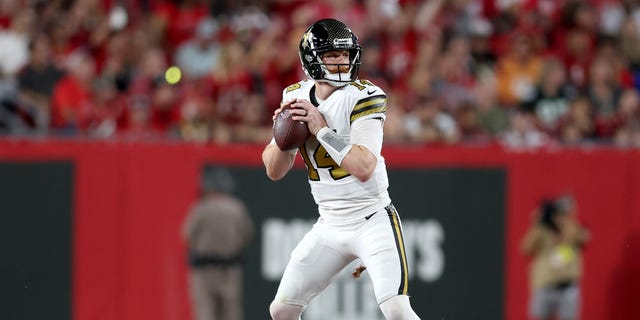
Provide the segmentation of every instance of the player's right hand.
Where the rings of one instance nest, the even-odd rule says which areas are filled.
[[[326,121],[323,115],[319,112],[318,108],[313,105],[309,100],[302,99],[298,99],[293,103],[292,107],[296,108],[294,112],[293,120],[306,122],[309,130],[311,134],[315,136],[319,130],[327,125]]]

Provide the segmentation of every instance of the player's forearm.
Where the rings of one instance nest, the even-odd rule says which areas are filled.
[[[363,182],[367,181],[372,177],[376,167],[377,159],[367,148],[360,145],[353,145],[351,149],[347,154],[342,161],[341,166],[344,169],[359,180]]]
[[[269,144],[265,149],[262,154],[262,158],[265,166],[267,176],[272,180],[276,181],[284,177],[288,171],[292,168],[295,157],[295,154],[288,151],[283,151],[278,148],[275,144]]]
[[[382,122],[378,119],[367,119],[353,124],[352,129],[350,142],[346,139],[338,135],[327,127],[321,128],[316,134],[317,139],[325,148],[334,161],[344,169],[359,180],[363,182],[368,180],[373,176],[378,160],[375,154],[381,152],[383,134],[382,129]]]

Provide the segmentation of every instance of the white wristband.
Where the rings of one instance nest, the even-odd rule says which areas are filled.
[[[319,130],[316,134],[316,138],[320,143],[326,150],[334,161],[339,165],[347,154],[351,149],[352,145],[348,143],[345,139],[341,138],[339,135],[329,128],[325,126]]]

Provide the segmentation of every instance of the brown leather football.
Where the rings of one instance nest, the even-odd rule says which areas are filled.
[[[287,105],[283,107],[283,109],[277,116],[273,128],[273,136],[278,147],[282,150],[289,150],[297,148],[303,145],[309,137],[310,133],[305,122],[291,120],[292,114],[290,113],[291,107]]]

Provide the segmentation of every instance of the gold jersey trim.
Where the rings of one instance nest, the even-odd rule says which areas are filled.
[[[368,97],[359,101],[355,106],[351,112],[350,121],[352,123],[359,118],[368,115],[377,113],[381,113],[385,114],[387,109],[387,100],[386,95],[375,95],[377,96]]]

